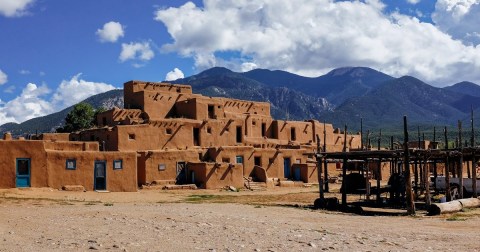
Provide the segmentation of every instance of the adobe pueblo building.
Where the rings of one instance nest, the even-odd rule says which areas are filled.
[[[231,186],[242,188],[251,181],[260,182],[269,187],[283,183],[287,185],[296,181],[304,183],[314,183],[318,181],[314,155],[318,135],[329,151],[342,151],[345,139],[344,134],[330,124],[321,123],[315,120],[301,121],[275,120],[270,116],[270,103],[248,101],[216,97],[208,97],[192,93],[192,86],[138,81],[130,81],[124,84],[124,109],[115,108],[97,115],[98,127],[71,134],[42,134],[35,140],[13,140],[6,134],[0,145],[3,151],[0,155],[0,188],[29,186],[58,188],[79,187],[88,190],[135,191],[141,185],[194,184],[200,188],[210,189]],[[346,136],[347,149],[360,147],[361,136],[357,134]],[[328,166],[331,174],[339,174],[334,163]]]

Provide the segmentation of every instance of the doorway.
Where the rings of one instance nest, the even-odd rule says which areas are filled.
[[[30,159],[26,158],[17,158],[16,161],[16,186],[17,188],[30,187],[30,173],[31,163]]]
[[[284,158],[284,177],[286,178],[290,178],[291,176],[291,162],[290,158]]]
[[[186,184],[187,182],[187,171],[186,162],[182,161],[176,163],[176,184]]]
[[[94,190],[106,190],[106,161],[95,161],[94,170]]]

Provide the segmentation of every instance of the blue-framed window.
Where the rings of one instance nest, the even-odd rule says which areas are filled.
[[[113,169],[115,170],[119,170],[123,169],[123,161],[121,160],[114,160],[113,163]]]
[[[66,162],[66,169],[69,170],[76,170],[76,159],[67,159]]]

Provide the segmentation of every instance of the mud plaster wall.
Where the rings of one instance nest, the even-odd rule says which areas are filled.
[[[171,151],[150,151],[142,154],[138,161],[145,163],[138,168],[140,169],[144,169],[144,171],[140,170],[139,175],[144,177],[139,179],[139,183],[143,184],[147,184],[157,180],[176,180],[176,175],[177,162],[200,162],[199,156],[204,154],[202,148],[197,150]],[[159,167],[160,165],[164,165],[165,170],[160,170]]]
[[[48,184],[50,187],[59,189],[66,185],[82,185],[88,191],[94,190],[94,167],[95,161],[106,161],[106,186],[108,191],[117,192],[128,191],[132,192],[137,190],[137,175],[136,152],[88,152],[66,151],[47,151],[47,172]],[[66,159],[72,159],[76,160],[76,170],[71,170],[66,169]],[[122,169],[113,169],[113,160],[122,160]]]
[[[201,188],[208,189],[212,189],[221,188],[227,186],[233,186],[237,188],[243,187],[242,164],[212,163],[188,163],[188,169],[189,173],[188,176],[188,180],[191,181],[192,179],[192,171],[194,174],[194,179],[197,185]]]
[[[46,159],[46,153],[44,149],[44,145],[42,141],[22,140],[16,140],[8,141],[0,140],[0,150],[2,150],[0,157],[0,188],[16,188],[16,158],[29,158],[31,163],[30,172],[30,185],[33,187],[47,187],[46,170],[47,166]]]

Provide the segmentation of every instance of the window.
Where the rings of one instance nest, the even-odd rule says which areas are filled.
[[[123,164],[122,160],[114,160],[113,163],[113,168],[114,170],[118,170],[123,169],[123,165],[122,162]]]
[[[158,169],[160,171],[164,171],[166,169],[166,165],[164,164],[159,164]]]
[[[105,126],[107,125],[107,118],[106,117],[102,117],[102,125]]]
[[[225,163],[230,163],[230,158],[222,158],[222,162]]]
[[[254,119],[252,122],[253,127],[254,126],[256,126],[256,121]]]
[[[172,129],[170,128],[166,128],[166,134],[171,135],[172,133]]]
[[[243,156],[236,156],[236,163],[241,164],[243,164]]]
[[[67,159],[66,162],[66,169],[69,170],[75,170],[76,168],[76,159]]]
[[[292,127],[291,130],[291,141],[296,141],[296,131],[295,127]]]
[[[135,134],[131,133],[129,133],[128,136],[129,140],[135,140]]]
[[[193,142],[195,146],[200,146],[200,133],[199,128],[193,128]]]
[[[212,132],[212,128],[211,127],[207,127],[207,133],[211,134]]]
[[[214,105],[208,105],[208,118],[210,119],[214,119]]]
[[[242,128],[241,126],[237,126],[236,129],[236,141],[237,143],[241,143],[242,141]]]
[[[265,137],[266,135],[266,123],[262,123],[261,127],[263,127],[261,129],[262,133],[262,137]]]

